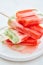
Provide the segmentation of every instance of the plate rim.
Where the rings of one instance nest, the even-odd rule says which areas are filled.
[[[43,56],[43,49],[42,49],[37,53],[35,53],[35,55],[29,58],[29,56],[24,58],[13,58],[6,56],[5,55],[0,53],[0,57],[7,60],[12,61],[29,61],[37,58],[41,56],[42,54]]]

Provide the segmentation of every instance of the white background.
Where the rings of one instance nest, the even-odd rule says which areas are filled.
[[[26,9],[31,8],[35,8],[41,11],[42,13],[43,11],[43,0],[0,0],[0,12],[3,12],[9,16],[15,15],[15,12],[18,10]],[[0,65],[43,65],[43,56],[42,56],[37,59],[31,61],[25,62],[13,62],[5,60],[0,58]],[[0,28],[4,26],[4,22],[5,24],[7,22],[7,18],[2,16],[1,14],[0,17]],[[2,20],[3,18],[3,22]]]

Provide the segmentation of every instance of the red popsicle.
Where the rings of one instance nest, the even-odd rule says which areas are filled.
[[[29,26],[38,24],[42,21],[41,20],[37,15],[34,15],[34,16],[21,18],[20,20],[18,17],[17,21],[25,27],[29,27]]]
[[[38,25],[33,25],[35,26],[32,26],[29,28],[35,30],[39,32],[43,35],[43,27],[42,27]]]
[[[37,13],[33,12],[37,10],[35,9],[30,9],[26,10],[19,11],[16,13],[16,17],[19,18],[25,17],[28,16],[35,15]]]
[[[37,45],[37,40],[29,39],[28,39],[27,43],[26,41],[22,42],[21,42],[17,44],[12,43],[9,39],[7,39],[2,42],[10,47],[14,46],[14,45],[18,46],[16,45],[21,45],[25,46],[23,45],[29,46],[33,46]],[[32,41],[31,42],[31,40],[32,40]]]

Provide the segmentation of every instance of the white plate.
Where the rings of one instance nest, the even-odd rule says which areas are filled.
[[[22,10],[22,9],[28,9],[28,8],[36,8],[40,10],[43,11],[43,9],[41,8],[41,4],[43,4],[43,2],[42,3],[38,4],[39,1],[38,1],[37,0],[33,2],[33,0],[31,1],[31,0],[30,1],[29,0],[28,1],[27,0],[24,0],[24,1],[23,0],[0,0],[0,11],[3,12],[8,15],[11,16],[12,15],[15,14],[16,11],[18,11],[18,10]],[[0,57],[4,58],[4,59],[11,60],[11,61],[27,61],[27,60],[32,60],[32,59],[36,58],[43,54],[43,36],[40,41],[41,41],[37,49],[31,54],[28,53],[28,54],[22,54],[16,51],[14,51],[7,47],[2,45],[2,43],[0,42]],[[0,28],[4,26],[8,23],[6,23],[7,22],[7,19],[4,17],[3,16],[0,16],[0,20],[1,22],[0,22]],[[10,4],[9,3],[10,3]],[[38,5],[39,5],[39,6]]]
[[[31,52],[23,53],[19,52],[11,49],[8,47],[2,44],[4,43],[0,42],[0,56],[0,57],[4,58],[8,60],[15,61],[24,61],[31,60],[38,57],[43,54],[43,37],[41,37],[40,41],[39,39],[40,43],[36,48],[35,46],[36,49],[30,53]],[[2,29],[1,27],[2,30],[0,30],[0,34],[2,34],[6,28]],[[0,37],[0,41],[4,38],[1,39],[1,35]],[[32,50],[31,48],[30,52]]]
[[[43,39],[43,38],[42,38],[41,42],[36,51],[35,51],[31,54],[22,54],[18,52],[12,50],[7,47],[3,46],[0,42],[0,57],[1,57],[8,60],[15,61],[24,61],[31,60],[38,57],[43,54],[43,40],[42,42]]]

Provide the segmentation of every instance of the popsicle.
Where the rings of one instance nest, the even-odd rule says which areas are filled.
[[[17,19],[18,23],[19,23],[25,27],[28,27],[34,25],[40,24],[41,20],[41,18],[40,18],[36,15],[30,17],[26,17],[19,19],[20,18]]]
[[[18,25],[16,25],[16,22],[15,21],[11,21],[9,25],[9,21],[8,21],[8,25],[13,28],[11,28],[15,30],[16,29],[18,31],[17,29],[19,27],[21,29],[21,31],[19,30],[21,32],[22,31],[23,32],[29,36],[35,39],[39,39],[42,35],[38,32],[29,28],[26,28],[21,25],[22,27],[19,27]],[[20,25],[18,22],[17,23]],[[16,26],[15,25],[16,25]],[[18,27],[17,26],[18,26]]]
[[[15,34],[16,33],[11,30],[11,29],[7,29],[7,31],[6,29],[4,33],[8,38],[10,40],[15,44],[18,42],[19,42],[19,37]]]
[[[43,27],[42,27],[39,25],[36,25],[32,26],[29,28],[35,30],[39,32],[43,35]]]
[[[30,9],[26,10],[22,10],[17,12],[16,15],[17,18],[23,18],[21,17],[31,16],[37,14],[33,11],[38,11],[35,9]]]

